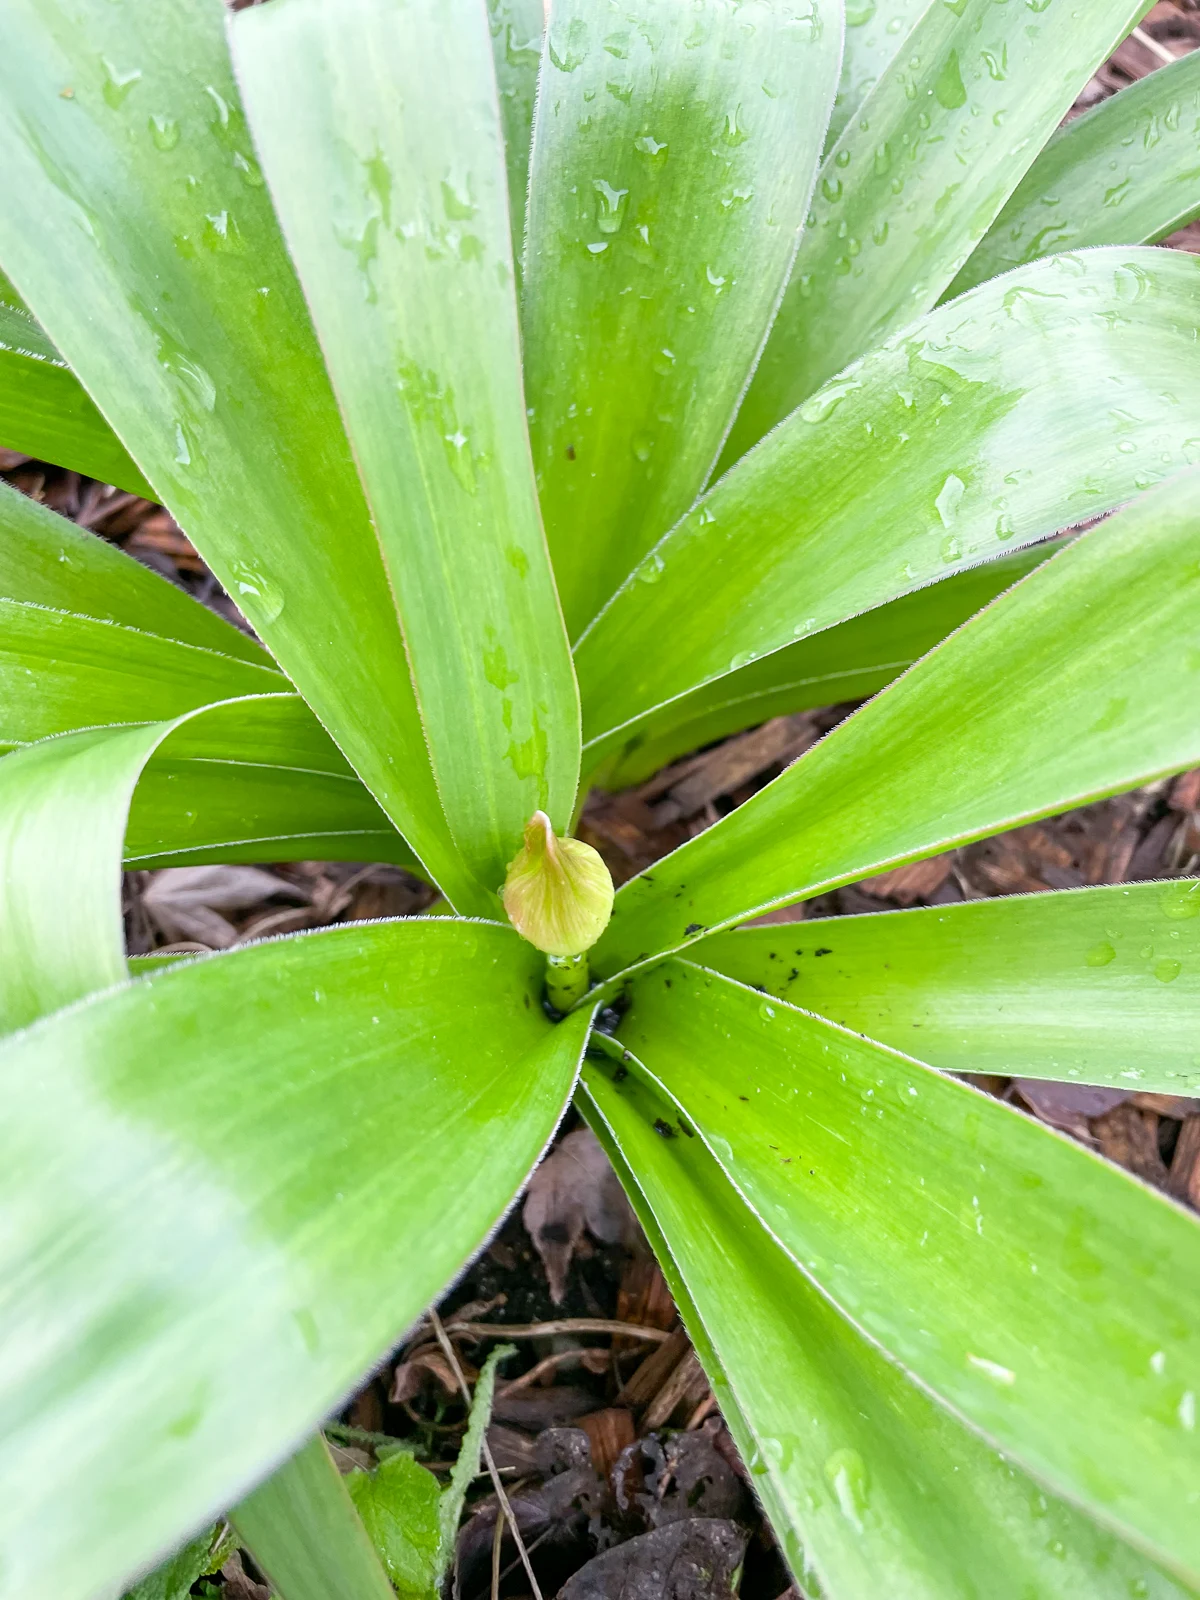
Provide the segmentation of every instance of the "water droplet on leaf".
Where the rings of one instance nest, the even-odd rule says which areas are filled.
[[[179,124],[174,118],[155,114],[150,117],[149,125],[153,142],[157,149],[164,152],[174,149],[179,142],[180,134]]]
[[[239,608],[246,609],[244,602],[250,602],[247,612],[252,622],[268,625],[276,620],[284,608],[284,597],[277,587],[269,580],[257,564],[249,561],[235,561],[231,566],[232,586],[229,594]],[[325,998],[318,990],[314,997],[319,1000]]]
[[[600,232],[609,235],[617,233],[622,226],[629,190],[615,188],[604,179],[596,178],[591,183],[597,196],[596,223]]]
[[[120,108],[142,76],[140,69],[122,71],[107,59],[102,57],[100,63],[104,76],[102,92],[106,104],[113,109]]]
[[[833,1492],[840,1512],[859,1534],[863,1531],[863,1519],[869,1505],[869,1480],[866,1466],[859,1452],[849,1448],[842,1448],[831,1453],[824,1463],[823,1472],[826,1480]]]

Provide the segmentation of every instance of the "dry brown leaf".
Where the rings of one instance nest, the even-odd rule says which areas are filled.
[[[747,1499],[741,1476],[729,1463],[718,1443],[729,1449],[731,1442],[722,1422],[715,1419],[700,1430],[669,1435],[663,1445],[664,1471],[660,1474],[649,1516],[654,1526],[680,1520],[690,1515],[744,1521]]]
[[[204,865],[163,869],[152,874],[150,883],[141,896],[144,909],[160,933],[169,941],[195,940],[214,948],[229,948],[238,938],[237,929],[221,912],[241,912],[277,895],[303,901],[308,898],[304,890],[282,878],[253,866]]]
[[[522,1214],[524,1224],[545,1266],[552,1300],[557,1305],[562,1303],[571,1262],[586,1230],[602,1243],[631,1245],[638,1236],[638,1223],[611,1165],[591,1130],[584,1128],[567,1135],[541,1164],[530,1181]]]
[[[1089,1139],[1088,1119],[1101,1116],[1117,1107],[1128,1098],[1128,1093],[1119,1089],[1045,1080],[1017,1078],[1012,1082],[1021,1097],[1040,1120],[1082,1139]]]
[[[497,1469],[511,1469],[526,1477],[535,1470],[536,1450],[536,1441],[520,1430],[492,1422],[487,1429],[487,1439]]]
[[[458,1379],[440,1349],[432,1346],[416,1352],[408,1359],[398,1364],[394,1371],[388,1399],[394,1404],[402,1404],[413,1399],[428,1387],[432,1378],[450,1398],[459,1396]],[[464,1363],[464,1371],[472,1381],[478,1374]]]
[[[732,1521],[709,1518],[690,1518],[665,1525],[596,1556],[571,1577],[559,1592],[559,1600],[733,1600],[747,1542],[747,1534]]]
[[[595,1409],[596,1397],[590,1390],[567,1384],[555,1384],[545,1388],[536,1386],[514,1391],[501,1391],[496,1394],[493,1406],[493,1415],[497,1422],[534,1432],[571,1425],[580,1426],[579,1419]]]

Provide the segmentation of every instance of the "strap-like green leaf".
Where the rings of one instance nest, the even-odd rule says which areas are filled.
[[[489,24],[492,36],[494,63],[504,135],[514,266],[519,268],[523,248],[532,128],[544,28],[544,0],[488,0]]]
[[[0,599],[115,624],[264,667],[271,667],[270,656],[253,639],[111,544],[40,505],[5,484],[0,484]]]
[[[79,528],[5,486],[0,486],[0,750],[74,729],[168,719],[218,700],[285,689],[286,683],[259,645],[221,618],[102,539]]]
[[[239,1506],[231,1517],[234,1528],[268,1578],[277,1600],[396,1600],[395,1593],[322,1436],[318,1433]]]
[[[213,860],[281,860],[316,856],[405,861],[407,849],[304,705],[292,694],[245,699],[189,712],[174,721],[127,728],[97,728],[35,743],[0,760],[0,921],[5,960],[0,966],[0,1033],[125,977],[120,888],[121,849],[134,866]]]
[[[1052,137],[947,292],[948,299],[997,274],[1050,253],[1103,244],[1155,243],[1200,213],[1200,54],[1193,52],[1125,88],[1066,125]]]
[[[1085,1149],[966,1084],[688,963],[672,962],[637,981],[621,1037],[666,1087],[761,1221],[834,1305],[912,1375],[1027,1470],[1195,1584],[1200,1583],[1200,1438],[1195,1425],[1200,1376],[1200,1230],[1194,1218]]]
[[[104,0],[12,0],[5,13],[5,48],[0,64],[0,155],[6,178],[0,209],[0,259],[39,322],[100,406],[166,504],[460,910],[493,906],[492,887],[474,881],[450,839],[434,785],[383,563],[315,338],[252,150],[230,71],[221,0],[175,0],[115,6]]]
[[[576,659],[585,709],[585,741],[596,739],[652,708],[774,650],[1010,547],[1111,509],[1162,477],[1200,458],[1200,372],[1193,335],[1200,313],[1200,261],[1175,252],[1112,249],[1039,263],[940,309],[879,348],[809,401],[712,489],[636,570],[577,648]]]
[[[870,91],[907,42],[909,34],[930,0],[846,0],[844,45],[840,81],[826,138],[826,149],[835,143]]]
[[[501,926],[435,918],[348,926],[184,963],[56,1014],[0,1045],[0,1110],[6,1169],[0,1236],[0,1593],[8,1600],[84,1600],[110,1590],[251,1487],[298,1444],[392,1344],[478,1246],[546,1143],[569,1093],[587,1027],[583,1014],[553,1028],[541,1012],[542,957]]]
[[[641,782],[681,755],[699,749],[724,736],[777,716],[874,694],[1006,588],[1047,559],[1058,546],[1051,541],[969,569],[807,638],[717,679],[584,750],[589,763],[605,761],[594,780],[613,790]]]
[[[0,922],[6,958],[0,966],[0,1033],[11,1031],[86,994],[124,981],[124,938],[120,897],[120,860],[128,806],[138,774],[164,733],[162,725],[76,733],[35,745],[0,760]]]
[[[75,729],[110,724],[158,721],[227,697],[276,691],[288,687],[278,672],[128,627],[0,599],[0,750]]]
[[[765,1511],[789,1568],[811,1588],[818,1580],[784,1486],[779,1483],[778,1465],[763,1453],[754,1427],[741,1409],[740,1396],[725,1373],[691,1291],[690,1278],[685,1280],[646,1191],[659,1195],[661,1165],[649,1152],[639,1149],[636,1133],[625,1113],[631,1099],[639,1112],[658,1099],[651,1125],[661,1119],[667,1127],[678,1108],[662,1088],[631,1055],[619,1054],[633,1066],[633,1075],[590,1067],[590,1058],[603,1054],[608,1045],[603,1036],[592,1035],[592,1047],[582,1066],[575,1101],[603,1147],[622,1184],[663,1273],[744,1463],[754,1463],[751,1469],[756,1497]],[[718,1236],[719,1222],[703,1212],[726,1200],[732,1188],[714,1161],[705,1175],[705,1197],[696,1218],[706,1229],[706,1248],[711,1259],[726,1262],[729,1273],[740,1271],[740,1260],[753,1251],[754,1242],[741,1238],[732,1253]],[[743,1225],[750,1214],[737,1195],[733,1196]],[[785,1279],[792,1264],[783,1252],[778,1252]],[[629,1085],[616,1096],[611,1086],[616,1080]],[[772,1407],[771,1424],[777,1424],[781,1413]],[[703,1161],[703,1145],[693,1159]],[[658,1138],[673,1137],[655,1128]],[[753,1218],[750,1225],[762,1234]]]
[[[845,917],[716,935],[696,952],[705,965],[945,1070],[1063,1079],[1189,1096],[1200,1088],[1200,880],[1183,880],[1000,898],[892,914]]]
[[[831,0],[699,0],[682,14],[675,0],[557,0],[547,38],[534,133],[524,287],[524,322],[530,426],[541,504],[572,638],[634,564],[691,503],[713,465],[788,272],[813,181],[838,67],[839,9]]]
[[[619,1170],[665,1245],[663,1258],[676,1298],[791,1565],[799,1581],[833,1600],[964,1600],[965,1596],[1036,1594],[1040,1600],[1128,1600],[1129,1595],[1180,1596],[1185,1592],[1137,1552],[1043,1489],[936,1404],[816,1291],[736,1193],[700,1138],[687,1136],[679,1109],[630,1058],[619,1080],[599,1062],[584,1063],[585,1105],[618,1156]]]
[[[5,447],[60,464],[149,498],[154,495],[128,454],[32,316],[0,299],[0,441]]]
[[[1148,8],[1147,0],[1090,0],[1085,8],[1053,0],[996,5],[995,0],[947,0],[930,4],[823,164],[806,231],[780,311],[723,456],[726,464],[736,459],[778,421],[864,351],[936,304],[1098,64]]]
[[[292,0],[285,6],[250,8],[233,23],[232,40],[251,125],[339,396],[398,604],[433,767],[451,833],[481,883],[497,888],[531,814],[543,809],[561,831],[568,826],[579,774],[579,700],[539,515],[525,423],[502,131],[487,22],[479,0],[347,0],[332,9],[321,0]]]
[[[319,859],[388,862],[422,872],[410,849],[302,701],[293,694],[248,698],[179,720],[144,771],[133,798],[125,844],[126,864],[140,868],[188,863]]]
[[[10,280],[0,270],[0,305],[14,309],[20,312],[27,318],[33,320],[31,314]]]
[[[1200,470],[1170,481],[1080,538],[1011,589],[735,812],[619,891],[608,930],[594,952],[595,970],[607,973],[769,908],[1200,763],[1200,626]]]

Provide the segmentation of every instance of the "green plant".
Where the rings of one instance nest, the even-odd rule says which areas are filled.
[[[1086,78],[1146,9],[1145,0],[898,0],[850,8],[844,54],[838,0],[558,0],[543,53],[539,1],[481,0],[269,0],[226,21],[219,0],[8,0],[0,65],[2,440],[164,501],[253,625],[265,649],[106,545],[7,490],[1,500],[1,1054],[0,1596],[106,1596],[277,1472],[232,1514],[287,1599],[388,1590],[348,1499],[305,1437],[476,1250],[544,1148],[572,1092],[611,1154],[651,1237],[787,1556],[806,1592],[840,1596],[1180,1596],[1200,1589],[1200,1247],[1194,1219],[1096,1157],[946,1073],[970,1067],[1186,1093],[1200,1083],[1200,886],[1184,879],[819,924],[732,931],[773,907],[1200,763],[1199,263],[1140,246],[1196,210],[1197,57],[1053,133]],[[590,957],[592,988],[557,1024],[542,1011],[545,960],[507,924],[497,892],[535,811],[566,836],[585,781],[622,782],[732,728],[891,685],[751,801],[624,888]],[[420,863],[454,914],[338,928],[145,971],[123,953],[119,866],[317,857]],[[332,1577],[289,1559],[288,1528],[327,1527]],[[1116,509],[1062,549],[1038,541]],[[518,298],[509,219],[526,239]]]

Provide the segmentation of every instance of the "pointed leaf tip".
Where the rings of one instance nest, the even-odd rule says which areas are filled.
[[[506,912],[521,936],[550,956],[573,956],[590,948],[601,936],[611,916],[614,890],[609,871],[595,849],[580,840],[555,836],[549,817],[539,809],[525,827],[523,846],[508,866],[502,897]]]

